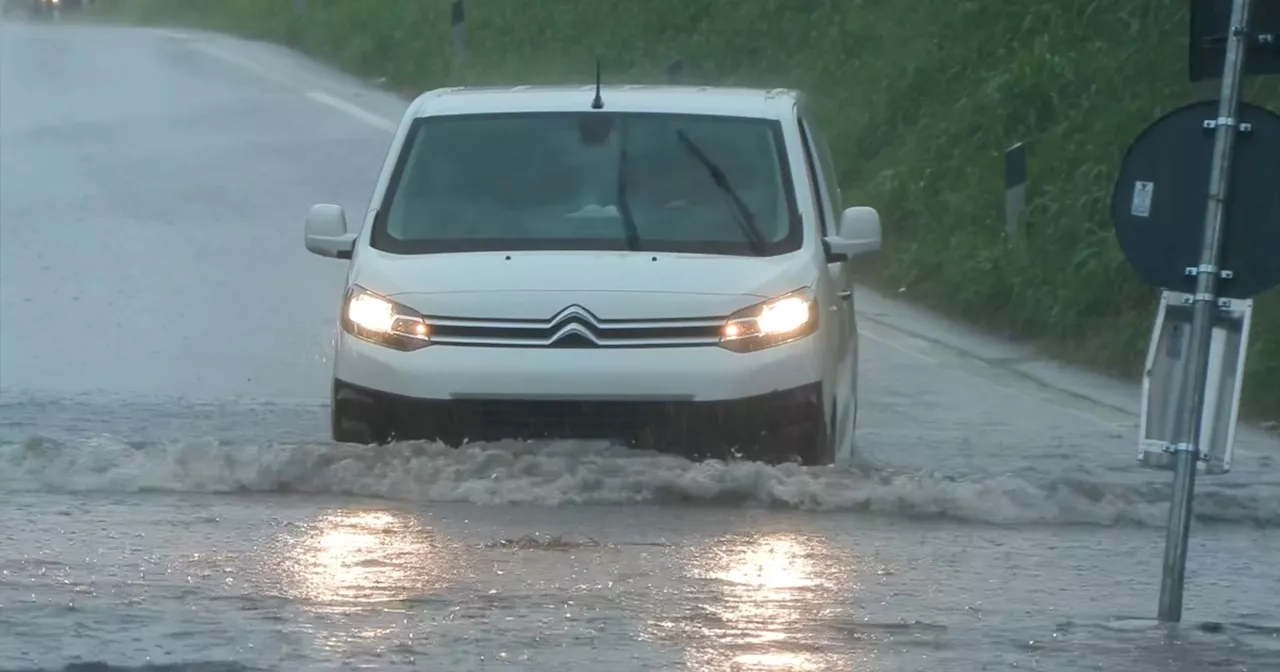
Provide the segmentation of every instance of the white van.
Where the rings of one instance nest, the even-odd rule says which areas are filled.
[[[351,261],[334,358],[331,431],[338,442],[380,444],[395,440],[436,440],[452,445],[506,439],[606,439],[699,459],[713,458],[830,464],[851,454],[857,415],[858,345],[850,264],[881,246],[879,214],[868,206],[843,209],[832,161],[802,95],[794,91],[682,86],[452,88],[426,92],[410,105],[396,133],[362,225],[352,229],[339,205],[315,205],[306,219],[305,245],[314,254]]]

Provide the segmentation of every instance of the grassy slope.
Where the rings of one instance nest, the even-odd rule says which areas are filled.
[[[1126,146],[1145,126],[1175,105],[1216,96],[1216,85],[1198,89],[1185,81],[1186,0],[1028,0],[1010,12],[1008,2],[966,0],[468,0],[469,55],[465,67],[451,73],[448,10],[445,0],[309,0],[306,16],[295,21],[292,0],[103,0],[104,8],[141,21],[199,25],[258,38],[286,41],[359,74],[384,77],[395,86],[413,92],[445,84],[591,81],[594,56],[604,54],[607,80],[658,81],[671,58],[683,57],[691,81],[792,86],[815,93],[850,202],[876,206],[885,220],[887,253],[866,279],[941,311],[1029,341],[1070,360],[1132,375],[1140,370],[1157,295],[1128,268],[1113,238],[1107,213],[1116,171]],[[1269,418],[1280,417],[1280,291],[1258,299],[1245,396],[1248,408]],[[1032,191],[1026,246],[1014,249],[1003,241],[1002,149],[1018,141],[1030,142]],[[1246,99],[1280,110],[1280,77],[1250,82]]]

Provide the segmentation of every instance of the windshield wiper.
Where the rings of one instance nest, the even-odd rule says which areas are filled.
[[[627,240],[627,249],[631,251],[639,251],[641,247],[640,237],[627,194],[628,181],[627,164],[628,152],[629,126],[625,120],[621,123],[620,136],[620,144],[616,198],[618,210]]]
[[[730,198],[734,205],[735,219],[754,254],[764,256],[764,239],[757,226],[755,217],[750,208],[731,185],[722,169],[709,158],[683,130],[677,130],[676,135],[681,143],[706,169],[718,188]]]

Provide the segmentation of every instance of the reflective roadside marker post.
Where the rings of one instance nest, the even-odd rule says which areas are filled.
[[[302,20],[307,10],[308,0],[293,0],[293,8],[291,29],[293,34],[292,36],[294,45],[300,45],[302,40]]]
[[[466,52],[466,24],[464,0],[451,0],[451,8],[450,21],[452,36],[452,52],[455,74],[465,60]]]
[[[288,44],[296,48],[302,47],[302,23],[307,7],[307,0],[293,0],[292,5],[292,11],[287,29],[286,39]]]
[[[1192,81],[1211,77],[1205,63],[1221,55],[1221,92],[1218,100],[1190,104],[1166,114],[1141,133],[1127,151],[1112,197],[1111,210],[1118,242],[1135,271],[1164,292],[1152,339],[1146,384],[1167,385],[1168,390],[1145,389],[1140,457],[1148,466],[1171,467],[1174,472],[1158,612],[1160,622],[1180,622],[1196,475],[1201,463],[1207,463],[1206,474],[1229,470],[1232,429],[1221,427],[1227,419],[1234,425],[1244,360],[1243,351],[1231,356],[1224,344],[1246,347],[1253,297],[1280,284],[1280,193],[1272,182],[1280,167],[1280,114],[1241,101],[1241,80],[1248,74],[1280,74],[1280,59],[1270,59],[1275,33],[1280,31],[1280,3],[1263,2],[1258,22],[1251,22],[1252,0],[1192,0],[1190,71]],[[1147,442],[1147,417],[1168,421],[1158,450]],[[1152,375],[1158,361],[1175,371]],[[1246,59],[1256,53],[1264,55],[1251,70]],[[1144,407],[1154,399],[1166,405],[1152,412]],[[1232,396],[1225,408],[1220,397],[1223,391]],[[1173,324],[1165,324],[1171,313],[1180,313]]]
[[[1005,150],[1005,206],[1006,236],[1009,242],[1016,244],[1022,239],[1022,221],[1026,208],[1028,173],[1026,144],[1020,142]]]
[[[668,64],[666,71],[668,83],[673,84],[682,84],[684,68],[684,62],[682,58],[676,58]]]

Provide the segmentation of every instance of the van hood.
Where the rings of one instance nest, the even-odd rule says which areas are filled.
[[[487,252],[403,256],[362,248],[349,281],[428,314],[481,316],[490,312],[483,304],[489,303],[505,317],[539,319],[555,313],[572,304],[579,304],[602,318],[643,319],[642,313],[653,318],[721,315],[811,284],[816,280],[814,268],[803,252],[769,258],[684,254],[583,251]],[[490,294],[477,305],[478,294]]]

